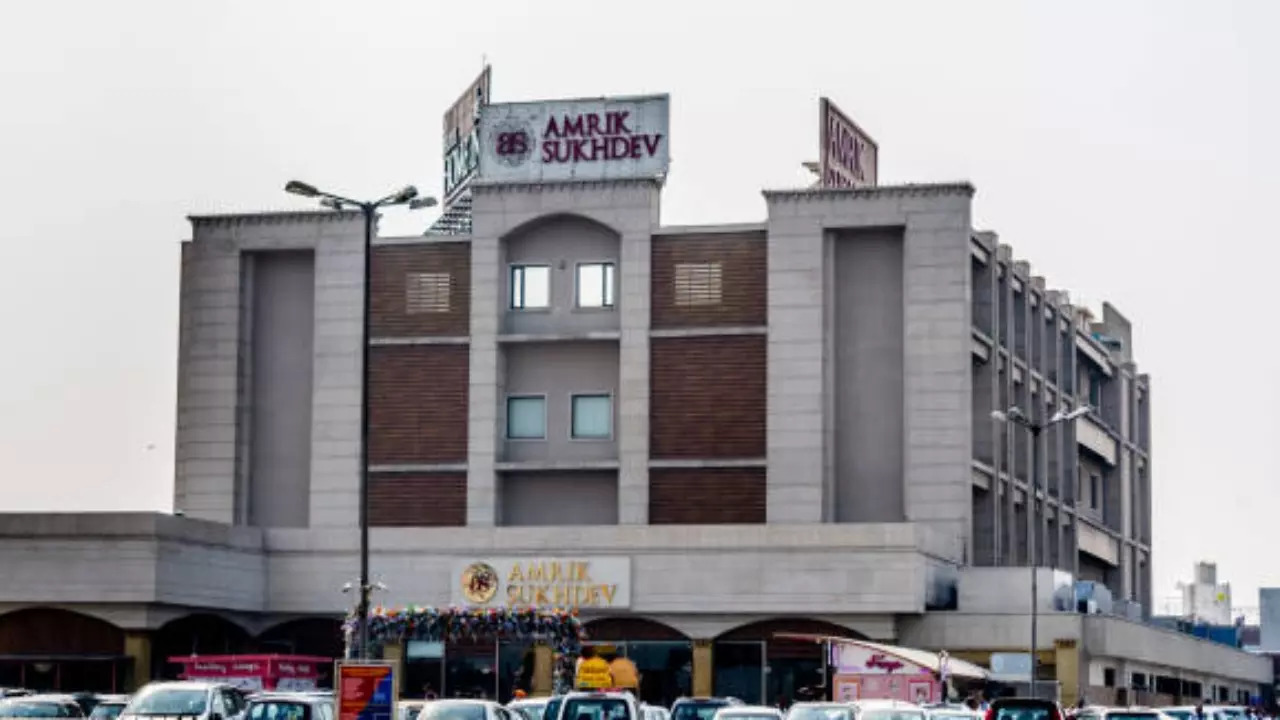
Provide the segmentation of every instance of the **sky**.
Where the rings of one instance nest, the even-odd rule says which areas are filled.
[[[667,224],[757,221],[764,218],[762,190],[804,183],[800,162],[817,159],[818,97],[828,95],[879,141],[881,183],[969,180],[977,187],[974,217],[1077,303],[1112,302],[1135,323],[1134,350],[1142,371],[1152,374],[1155,610],[1200,559],[1215,560],[1240,605],[1257,605],[1256,587],[1280,582],[1267,541],[1280,502],[1277,337],[1267,320],[1273,296],[1280,129],[1280,2],[1207,0],[1020,2],[937,0],[606,3],[588,0],[468,3],[304,0],[189,2],[119,0],[6,4],[0,30],[0,351],[0,511],[172,509],[179,242],[190,235],[187,214],[310,207],[280,190],[291,177],[360,196],[378,196],[409,182],[434,195],[441,191],[441,116],[488,60],[495,101],[670,92],[672,165],[661,214]],[[384,234],[417,234],[432,216],[398,211],[383,222]]]

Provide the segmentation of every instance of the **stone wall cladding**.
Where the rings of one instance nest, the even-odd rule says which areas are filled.
[[[371,526],[378,527],[464,526],[466,522],[466,473],[378,474],[370,477],[369,516]]]
[[[764,458],[766,446],[766,338],[762,335],[708,336],[652,339],[650,442],[652,459],[727,459]]]
[[[766,246],[764,232],[726,235],[713,234],[671,237],[655,236],[652,242],[652,327],[657,328],[734,326],[764,326],[767,321],[766,299]],[[722,275],[722,300],[720,304],[686,307],[677,306],[674,302],[675,266],[684,263],[720,263]]]
[[[650,470],[649,516],[651,524],[753,524],[766,522],[766,468],[723,468],[655,468]]]
[[[467,456],[469,347],[465,345],[409,345],[371,347],[369,460],[371,464],[465,463]]]
[[[471,286],[470,259],[470,242],[436,242],[410,245],[374,246],[372,267],[371,332],[376,337],[465,336],[469,333]],[[449,273],[451,286],[448,312],[408,313],[406,300],[406,280],[413,273]]]

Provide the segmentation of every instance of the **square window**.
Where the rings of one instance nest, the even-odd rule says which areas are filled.
[[[510,278],[510,309],[536,309],[548,307],[550,298],[550,267],[545,265],[515,265],[511,267]]]
[[[680,263],[675,266],[674,279],[674,301],[677,306],[695,306],[716,305],[721,302],[722,292],[722,270],[720,262],[710,263]]]
[[[587,308],[610,308],[614,307],[615,285],[615,265],[611,263],[586,263],[577,265],[576,290],[576,303],[578,307]]]
[[[612,398],[608,395],[573,395],[572,400],[572,427],[571,434],[574,439],[609,439],[612,435]]]
[[[408,273],[405,280],[406,314],[447,313],[450,309],[451,277],[450,273]]]
[[[512,396],[507,399],[507,439],[545,439],[546,420],[545,411],[545,398],[541,396]]]

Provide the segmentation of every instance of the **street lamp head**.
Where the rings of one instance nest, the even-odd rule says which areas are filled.
[[[1090,410],[1089,406],[1080,406],[1068,412],[1064,410],[1060,411],[1053,416],[1050,421],[1054,423],[1061,422],[1069,422],[1088,414]]]
[[[303,182],[295,180],[291,180],[286,184],[285,189],[286,192],[304,197],[315,197],[320,194],[317,188],[313,186]]]
[[[392,202],[399,204],[408,203],[418,196],[418,190],[413,185],[407,185],[394,195]]]
[[[996,421],[1001,422],[1007,422],[1009,418],[1008,417],[1005,412],[998,410],[991,412],[991,418]]]
[[[409,204],[409,208],[413,210],[434,207],[437,203],[437,199],[432,196],[424,196],[413,199]]]
[[[320,200],[320,205],[331,209],[340,212],[346,209],[345,204],[334,198],[325,197]]]

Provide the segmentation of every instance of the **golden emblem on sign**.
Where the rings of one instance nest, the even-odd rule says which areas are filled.
[[[465,599],[469,602],[477,604],[485,604],[494,598],[498,591],[499,579],[497,572],[491,565],[483,562],[475,562],[468,566],[461,575],[462,591]]]

